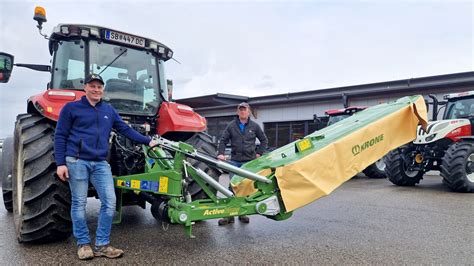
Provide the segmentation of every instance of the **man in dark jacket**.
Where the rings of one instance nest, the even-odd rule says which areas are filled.
[[[224,154],[226,144],[230,141],[231,143],[231,160],[228,162],[240,168],[245,163],[261,156],[267,148],[268,141],[266,136],[258,124],[250,119],[251,109],[248,103],[244,102],[237,106],[237,113],[238,117],[227,125],[221,136],[218,148],[218,159],[222,160],[226,160]],[[218,222],[219,225],[225,225],[234,222],[234,217],[220,219]],[[246,216],[239,216],[239,220],[244,223],[249,223],[249,218]],[[259,148],[257,149],[255,144],[257,137],[260,142]],[[231,178],[232,174],[228,177]]]
[[[92,74],[86,77],[84,86],[85,94],[79,101],[66,104],[61,111],[55,133],[54,146],[58,177],[64,181],[68,181],[71,192],[71,215],[73,226],[73,233],[78,245],[78,259],[91,259],[95,256],[105,256],[109,258],[116,258],[123,255],[123,250],[113,247],[109,244],[111,227],[116,205],[116,200],[112,175],[110,166],[106,160],[109,146],[109,139],[112,128],[136,142],[147,145],[153,146],[157,144],[149,138],[142,135],[130,127],[123,121],[114,108],[101,100],[104,90],[104,83],[100,75]],[[95,246],[92,250],[86,218],[86,209],[88,186],[90,181],[100,197],[101,205],[96,234]]]

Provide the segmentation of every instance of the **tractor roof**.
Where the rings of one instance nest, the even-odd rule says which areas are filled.
[[[451,99],[458,98],[469,97],[474,96],[474,91],[465,91],[467,92],[455,93],[444,95],[444,99]]]
[[[59,24],[54,28],[50,38],[50,52],[52,52],[51,42],[67,39],[99,39],[103,41],[125,46],[133,47],[139,49],[150,50],[154,51],[162,57],[165,61],[171,59],[173,55],[173,51],[165,45],[155,40],[137,35],[131,34],[105,27],[93,25],[79,24]]]
[[[340,115],[345,114],[350,114],[358,112],[363,110],[367,108],[367,106],[350,106],[350,107],[339,109],[330,109],[325,111],[326,114],[330,116]]]

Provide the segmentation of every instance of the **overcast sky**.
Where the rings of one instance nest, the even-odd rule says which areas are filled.
[[[318,89],[460,72],[472,71],[474,66],[473,40],[474,6],[472,1],[221,1],[172,1],[44,1],[0,0],[0,51],[15,54],[15,63],[28,63],[49,64],[51,58],[48,51],[47,41],[38,34],[33,17],[34,6],[39,5],[45,7],[48,21],[44,26],[44,32],[49,35],[53,27],[59,23],[76,23],[100,25],[158,40],[174,50],[174,56],[181,64],[171,60],[167,62],[167,79],[174,79],[174,98],[183,98],[218,93],[225,93],[249,96],[257,96]],[[45,90],[50,75],[22,68],[15,68],[9,84],[0,84],[0,138],[12,134],[16,114],[26,112],[26,98]]]

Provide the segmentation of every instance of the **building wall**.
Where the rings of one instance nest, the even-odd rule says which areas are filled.
[[[321,117],[325,115],[325,111],[329,109],[336,109],[343,108],[342,98],[338,100],[290,103],[260,106],[252,106],[254,115],[253,119],[264,129],[265,124],[269,125],[273,122],[288,122],[305,121],[307,129],[310,122],[314,120],[314,115]],[[369,96],[348,97],[348,102],[350,106],[371,106],[396,100],[407,95],[406,94],[392,93],[389,89],[383,95]],[[434,94],[439,100],[443,100],[443,96],[448,93],[462,92],[463,91],[474,90],[473,86],[455,87],[446,86],[445,88],[429,89],[414,91],[409,95],[422,94],[427,99],[427,94]],[[236,109],[227,107],[227,108],[218,109],[203,111],[197,111],[202,115],[207,118],[227,117],[236,115]],[[212,132],[221,132],[224,128],[212,129]],[[437,119],[441,119],[444,109],[442,109]],[[289,140],[292,141],[291,129],[290,128]],[[432,111],[430,107],[429,115],[430,120]],[[314,125],[308,127],[314,129]],[[307,132],[308,134],[313,132]]]

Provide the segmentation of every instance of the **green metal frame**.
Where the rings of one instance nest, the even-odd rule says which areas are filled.
[[[114,177],[115,186],[117,191],[117,207],[118,215],[114,220],[115,224],[121,221],[122,203],[123,193],[138,193],[145,192],[167,199],[168,213],[171,223],[183,224],[187,235],[192,238],[192,225],[197,221],[245,215],[264,214],[268,208],[263,201],[273,196],[277,196],[280,209],[280,213],[272,215],[265,215],[269,218],[276,220],[285,220],[292,216],[292,212],[286,212],[278,192],[278,185],[273,173],[266,177],[273,182],[265,183],[258,181],[253,182],[257,192],[245,197],[234,196],[225,198],[218,198],[216,190],[197,174],[196,170],[185,162],[188,154],[197,152],[193,147],[185,143],[179,142],[173,147],[175,152],[172,160],[163,148],[157,146],[153,148],[145,147],[146,157],[145,173],[118,177]],[[191,201],[186,197],[183,185],[186,178],[192,178],[203,190],[209,199]]]

